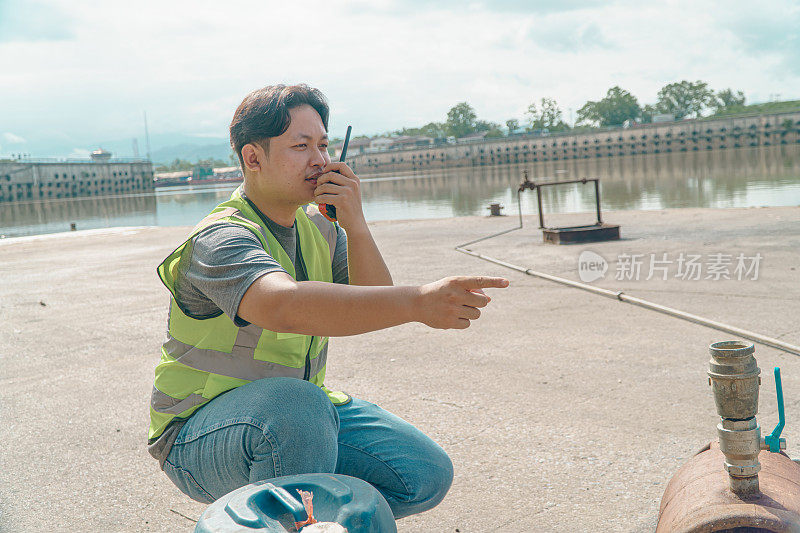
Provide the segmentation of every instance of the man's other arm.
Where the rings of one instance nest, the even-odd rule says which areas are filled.
[[[361,203],[360,180],[346,164],[337,162],[328,164],[325,173],[318,180],[318,186],[315,192],[315,201],[336,206],[338,222],[347,234],[348,275],[350,285],[373,286],[392,286],[393,282],[390,273],[372,236],[364,217]]]
[[[391,275],[376,244],[366,223],[359,227],[350,229],[347,233],[348,276],[350,285],[373,286],[393,286],[393,281]]]

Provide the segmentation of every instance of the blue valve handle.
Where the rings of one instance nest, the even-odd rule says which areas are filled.
[[[774,371],[778,408],[779,422],[770,435],[765,437],[765,443],[768,445],[770,452],[780,452],[780,446],[781,440],[780,435],[784,427],[785,423],[784,404],[782,387],[779,367],[775,367]]]

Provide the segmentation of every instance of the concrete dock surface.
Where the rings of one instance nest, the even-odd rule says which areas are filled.
[[[432,511],[398,521],[400,532],[653,531],[666,482],[687,459],[716,436],[717,417],[707,379],[708,345],[732,335],[533,277],[456,252],[455,245],[517,225],[514,216],[373,223],[372,230],[397,284],[421,284],[451,275],[507,276],[510,288],[490,291],[493,301],[467,331],[439,331],[416,323],[359,336],[332,339],[327,384],[378,404],[417,425],[445,448],[455,464],[455,481],[445,501]],[[168,294],[155,275],[155,266],[183,239],[189,228],[168,227],[100,230],[0,241],[0,531],[190,531],[205,507],[184,496],[169,481],[146,451],[149,397],[160,345],[165,336]],[[800,207],[607,212],[605,221],[621,225],[621,241],[566,246],[544,245],[535,217],[525,217],[525,228],[472,246],[475,251],[536,270],[578,281],[577,259],[584,250],[596,253],[610,264],[605,278],[593,283],[799,345]],[[781,366],[786,404],[788,455],[800,458],[800,357],[756,344],[762,376],[759,421],[765,434],[778,422],[772,368]],[[700,255],[701,279],[676,277],[680,255]],[[548,217],[548,225],[591,223],[591,213]],[[760,253],[758,273],[734,270],[739,256],[751,259]],[[639,277],[619,266],[638,253],[643,261]],[[652,259],[661,261],[651,274]]]

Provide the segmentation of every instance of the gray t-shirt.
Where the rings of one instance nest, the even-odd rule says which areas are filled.
[[[255,280],[266,274],[277,271],[287,272],[262,246],[259,240],[252,232],[236,223],[215,223],[204,229],[191,239],[181,257],[175,282],[175,299],[182,311],[195,318],[209,318],[224,313],[240,328],[250,324],[237,315],[242,297]],[[303,281],[302,269],[297,259],[297,234],[296,225],[290,228],[279,225],[257,210],[264,223],[276,238],[294,265],[299,281]],[[345,231],[337,225],[337,237],[332,264],[333,282],[345,284],[349,282],[347,264],[347,239]],[[148,448],[149,452],[163,464],[185,420],[175,419]],[[329,349],[327,343],[322,351]]]

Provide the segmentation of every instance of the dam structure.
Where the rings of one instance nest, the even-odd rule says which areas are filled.
[[[347,162],[355,171],[366,174],[402,171],[422,171],[460,167],[472,167],[554,161],[612,158],[622,156],[684,152],[713,151],[731,148],[800,144],[800,110],[790,112],[701,119],[638,125],[633,127],[541,135],[518,135],[493,139],[461,140],[451,143],[402,149],[367,151],[352,156]]]
[[[152,162],[146,159],[111,159],[109,152],[93,153],[91,160],[24,159],[14,160],[0,160],[0,202],[14,202],[97,196],[128,195],[154,191]]]

